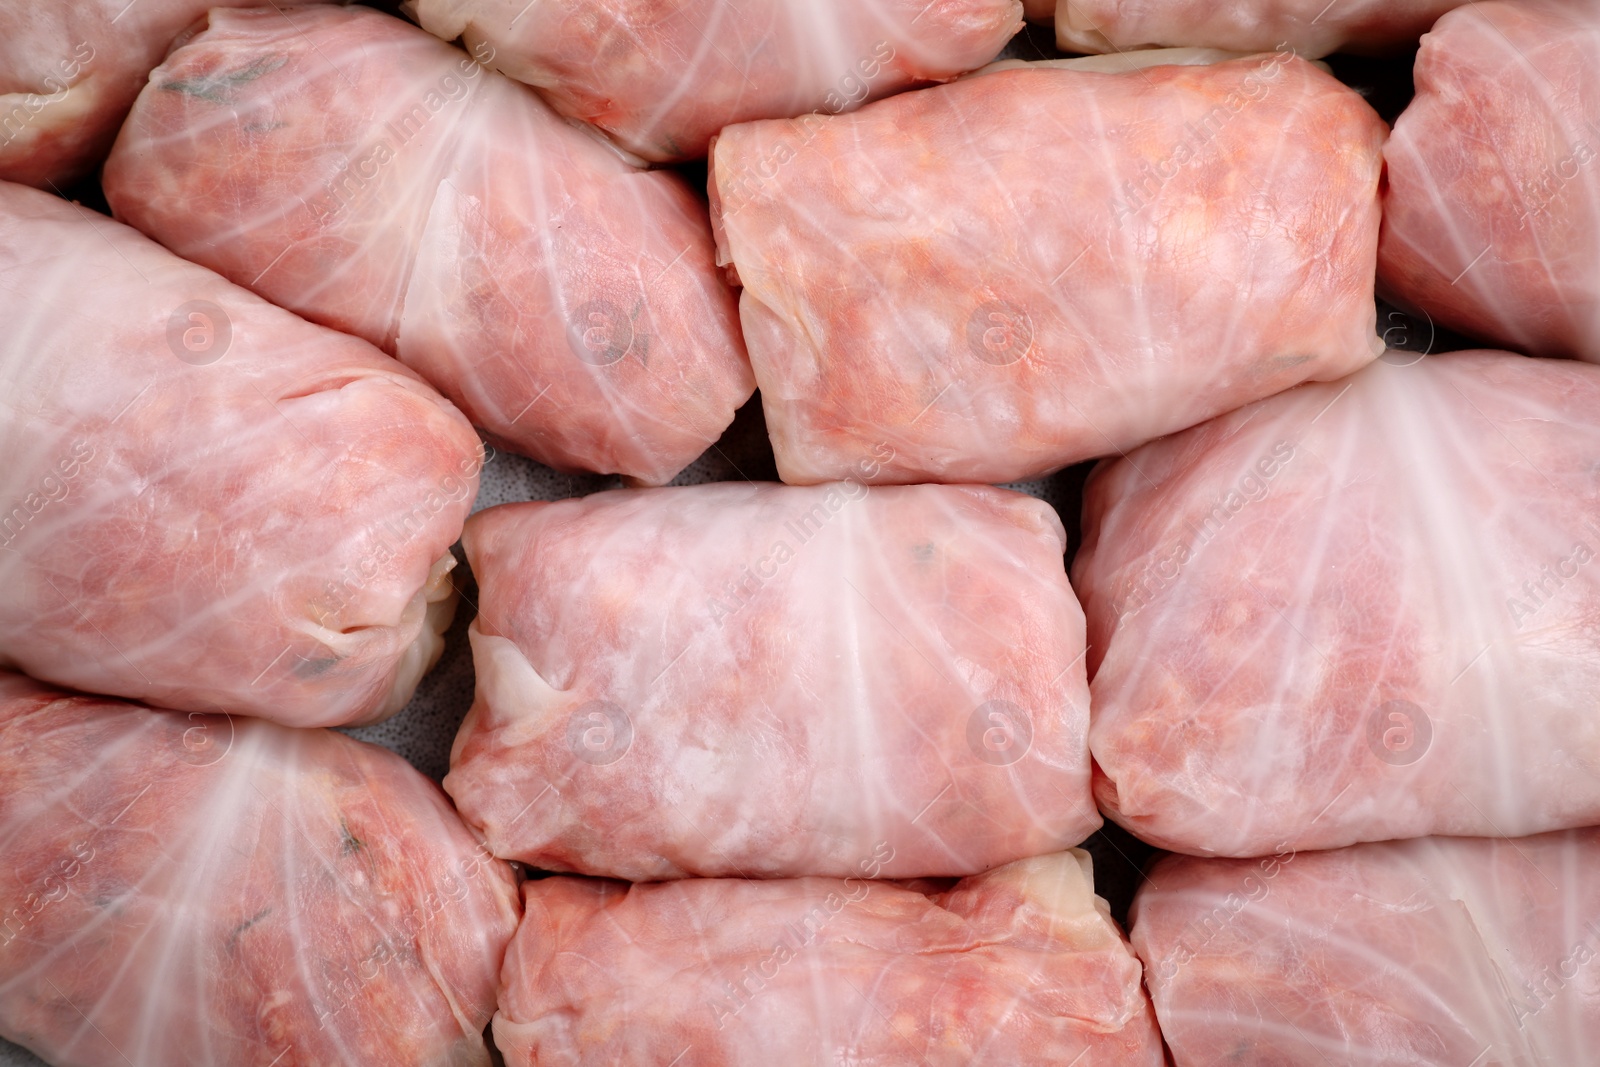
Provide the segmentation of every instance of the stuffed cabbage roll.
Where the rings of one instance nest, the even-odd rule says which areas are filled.
[[[300,726],[369,722],[399,710],[438,655],[455,603],[451,549],[476,493],[483,448],[460,413],[410,371],[364,342],[306,323],[100,215],[22,185],[0,184],[0,456],[0,667],[20,668],[46,681],[187,710],[229,710]]]
[[[712,182],[722,261],[742,280],[741,314],[782,479],[799,484],[842,478],[879,446],[893,448],[879,481],[1003,482],[1039,476],[1072,462],[1126,449],[1304,381],[1340,378],[1378,355],[1373,298],[1383,123],[1360,97],[1308,62],[1277,54],[1199,66],[1165,66],[1113,74],[1054,68],[1005,69],[869,105],[853,115],[745,124],[725,130],[714,149]]]
[[[507,955],[493,1034],[510,1067],[767,1067],[824,1067],[856,1063],[887,1067],[1162,1067],[1163,1051],[1140,980],[1140,967],[1094,889],[1089,856],[1076,850],[1020,861],[943,889],[868,881],[870,864],[855,878],[757,882],[716,879],[636,886],[562,876],[525,884],[526,917]]]
[[[294,730],[246,718],[158,711],[107,699],[70,695],[18,675],[0,674],[0,838],[7,861],[0,873],[0,1034],[65,1067],[198,1067],[402,1064],[465,1067],[490,1064],[481,1034],[494,1009],[497,972],[520,911],[512,871],[486,854],[433,785],[392,753],[325,730]]]
[[[1158,1020],[1177,1067],[1418,1067],[1540,1067],[1593,1065],[1600,1045],[1600,976],[1593,962],[1600,953],[1600,831],[1586,830],[1514,840],[1435,838],[1359,846],[1323,853],[1287,853],[1253,861],[1168,857],[1156,865],[1132,906],[1132,944],[1142,960]]]
[[[1513,836],[1600,823],[1600,563],[1600,367],[1478,351],[1423,359],[1399,352],[1342,382],[1304,386],[1149,446],[1096,470],[1085,491],[1085,545],[1073,565],[1089,623],[1096,795],[1104,812],[1147,841],[1177,851],[1245,857],[1431,834]]]
[[[1379,267],[1380,287],[1391,300],[1423,310],[1437,323],[1533,355],[1576,357],[1600,363],[1600,6],[1575,0],[1475,3],[1442,19],[1424,41],[1415,69],[1416,98],[1400,117],[1385,152],[1389,169]]]
[[[1199,46],[1249,52],[1286,48],[1313,59],[1338,51],[1373,54],[1400,51],[1415,44],[1441,14],[1474,0],[1234,0],[1220,4],[1212,0],[1058,0],[1055,21],[1058,45],[1065,51],[1108,53],[1154,46]]]
[[[247,6],[259,0],[76,0],[54,3],[9,0],[0,6],[0,179],[42,187],[67,184],[97,167],[109,151],[122,122],[150,73],[179,34],[212,7]]]
[[[564,502],[505,505],[471,518],[463,542],[481,589],[472,631],[477,698],[456,739],[445,787],[497,855],[549,869],[645,881],[686,876],[847,876],[883,840],[894,846],[884,877],[957,876],[1079,843],[1101,825],[1089,796],[1082,616],[1063,569],[1064,530],[1048,504],[989,486],[872,489],[850,482],[815,488],[725,483],[674,489],[612,491]]]
[[[212,12],[206,27],[153,73],[106,168],[105,187],[115,213],[182,254],[316,321],[367,338],[426,376],[499,443],[554,467],[623,474],[651,484],[667,481],[715,442],[754,387],[727,288],[716,274],[706,209],[680,177],[643,171],[598,137],[560,120],[531,92],[401,20],[360,7]]]
[[[704,157],[713,135],[731,123],[817,112],[835,114],[916,83],[946,80],[991,61],[1022,25],[1023,7],[1017,0],[689,0],[668,5],[648,0],[413,0],[409,5],[423,27],[449,41],[461,37],[474,50],[492,53],[494,67],[535,87],[564,115],[594,123],[630,150],[649,160],[672,161]]]

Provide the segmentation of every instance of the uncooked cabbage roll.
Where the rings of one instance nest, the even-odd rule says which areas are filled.
[[[1132,907],[1132,936],[1175,1067],[1400,1067],[1456,1065],[1460,1067],[1592,1067],[1600,1046],[1600,977],[1600,831],[1586,830],[1513,840],[1431,838],[1238,861],[1171,856],[1155,865]]]
[[[1600,6],[1586,0],[1477,2],[1442,19],[1425,39],[1415,67],[1416,98],[1399,118],[1385,151],[1388,173],[1379,261],[1379,286],[1391,300],[1421,310],[1437,323],[1531,355],[1574,357],[1600,363]]]
[[[1423,359],[1397,352],[1342,382],[1307,385],[1153,444],[1097,469],[1086,488],[1085,542],[1072,571],[1089,619],[1096,796],[1106,814],[1153,844],[1195,854],[1253,856],[1431,834],[1513,836],[1600,823],[1600,561],[1600,367],[1491,352],[1457,353]]]
[[[108,152],[122,122],[149,74],[181,32],[210,8],[251,6],[260,0],[78,0],[46,3],[11,0],[0,4],[0,179],[42,187],[65,185],[98,166]]]
[[[112,220],[31,188],[0,185],[0,576],[0,667],[19,668],[47,681],[188,710],[227,710],[303,726],[371,721],[398,710],[439,655],[454,603],[451,549],[476,493],[482,448],[463,416],[416,375],[365,342],[312,325],[179,258]]]
[[[782,479],[805,484],[842,478],[882,446],[894,452],[876,474],[881,482],[1003,482],[1039,476],[1075,461],[1121,451],[1304,381],[1340,378],[1379,354],[1373,301],[1384,124],[1359,96],[1314,66],[1286,53],[1216,63],[1103,73],[1049,67],[1005,69],[878,102],[849,115],[741,124],[723,132],[713,152],[712,192],[722,258],[742,281],[741,315]]]
[[[498,855],[547,869],[646,880],[691,876],[848,876],[885,840],[894,847],[879,871],[885,877],[958,876],[1080,843],[1101,824],[1090,799],[1082,614],[1064,573],[1064,528],[1048,504],[990,487],[867,487],[849,482],[812,488],[723,483],[685,488],[613,491],[575,500],[494,507],[471,518],[463,542],[480,587],[479,614],[471,629],[478,694],[455,744],[445,788]]]
[[[665,6],[656,0],[412,0],[409,4],[423,27],[450,41],[459,37],[504,73],[538,88],[560,113],[595,124],[645,159],[671,161],[703,157],[714,134],[731,123],[814,112],[835,114],[913,84],[946,80],[991,61],[1021,26],[1023,9],[1018,0],[683,0]]]
[[[242,717],[159,711],[107,699],[69,695],[16,674],[0,674],[0,1034],[62,1067],[239,1067],[403,1064],[421,1067],[488,1067],[482,1032],[493,1011],[498,970],[520,912],[514,876],[467,831],[438,789],[394,754],[327,730],[296,730]]]
[[[1196,46],[1250,52],[1286,48],[1313,59],[1337,51],[1368,53],[1399,52],[1412,45],[1445,12],[1475,0],[1228,0],[1223,4],[1213,0],[1060,0],[1054,5],[1057,41],[1062,50],[1107,53],[1157,46],[1175,47]]]
[[[754,387],[729,291],[713,267],[713,244],[704,205],[678,175],[644,171],[594,134],[560,120],[532,91],[480,66],[470,56],[397,19],[363,7],[212,12],[207,26],[152,74],[106,167],[104,187],[116,214],[185,256],[309,318],[366,338],[424,375],[499,443],[554,467],[623,474],[651,484],[665,482],[715,442]]]
[[[823,1067],[858,1063],[886,1067],[1160,1067],[1165,1061],[1137,962],[1094,888],[1088,855],[1074,850],[1017,862],[948,887],[815,878],[762,882],[718,878],[638,886],[561,876],[524,885],[527,916],[507,955],[493,1034],[510,1067]]]

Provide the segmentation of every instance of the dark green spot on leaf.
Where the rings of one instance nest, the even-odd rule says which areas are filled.
[[[245,67],[232,71],[164,82],[159,87],[164,90],[179,92],[218,104],[228,103],[231,98],[231,90],[273,72],[285,65],[287,56],[270,56],[260,58]]]

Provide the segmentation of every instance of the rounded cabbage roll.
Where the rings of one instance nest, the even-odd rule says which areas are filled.
[[[705,207],[681,177],[644,171],[594,134],[561,120],[531,92],[413,26],[368,8],[213,11],[207,26],[152,74],[106,167],[104,188],[116,214],[183,255],[321,323],[364,337],[423,374],[499,443],[556,468],[618,473],[652,484],[669,480],[717,439],[754,388],[729,291],[717,273]]]
[[[1399,118],[1386,151],[1388,176],[1379,264],[1380,289],[1394,302],[1419,309],[1440,325],[1533,355],[1575,357],[1600,363],[1600,6],[1577,0],[1520,0],[1516,4],[1484,0],[1444,17],[1425,39],[1415,68],[1416,98]]]
[[[1600,368],[1487,351],[1422,358],[1397,352],[1341,383],[1307,385],[1151,445],[1095,470],[1085,493],[1085,542],[1072,571],[1088,614],[1096,796],[1106,814],[1154,845],[1188,853],[1248,856],[1426,835],[1513,836],[1600,823],[1600,561]]]
[[[494,67],[539,89],[559,113],[598,125],[626,148],[651,161],[676,161],[703,157],[714,134],[731,123],[816,112],[837,113],[919,82],[944,81],[991,61],[1022,25],[1023,6],[1016,0],[691,0],[665,5],[655,0],[413,0],[408,4],[424,28],[449,41],[461,37],[476,52],[492,53]]]
[[[1054,5],[1057,42],[1064,51],[1108,53],[1155,46],[1201,46],[1248,52],[1286,48],[1313,59],[1337,51],[1378,54],[1401,51],[1415,43],[1443,13],[1475,0],[1231,0],[1223,4],[1212,0],[1060,0]]]
[[[1048,504],[989,486],[868,489],[858,482],[811,488],[722,483],[688,488],[614,491],[561,502],[506,505],[473,516],[463,542],[480,587],[479,614],[470,631],[477,676],[477,697],[455,742],[445,788],[498,856],[543,868],[643,881],[688,876],[856,876],[882,841],[894,846],[873,877],[958,876],[1077,844],[1102,825],[1090,799],[1082,613],[1065,576],[1063,526]]]
[[[42,187],[68,184],[100,165],[148,75],[182,31],[211,8],[249,6],[260,0],[78,0],[48,3],[9,0],[0,6],[0,179]]]
[[[878,470],[879,482],[1002,482],[1035,477],[1088,457],[1115,453],[1310,379],[1338,379],[1380,354],[1373,300],[1384,124],[1359,96],[1305,60],[1279,53],[1219,63],[1103,73],[1045,67],[1001,70],[875,103],[852,115],[744,124],[724,131],[714,148],[712,188],[721,262],[732,264],[744,286],[741,313],[781,477],[795,484],[842,478],[879,447],[894,453]]]
[[[1136,961],[1094,888],[1089,856],[1076,850],[1016,862],[947,888],[814,878],[766,882],[713,879],[636,886],[563,876],[524,884],[526,917],[507,955],[493,1034],[510,1067],[767,1067],[817,1067],[868,1062],[876,1067],[1161,1067],[1165,1059]]]
[[[460,413],[414,374],[366,343],[313,325],[171,254],[126,227],[48,194],[0,182],[0,456],[0,663],[55,683],[196,711],[223,709],[305,727],[371,721],[399,710],[438,655],[455,603],[450,550],[475,497],[483,448]]]
[[[1168,857],[1156,865],[1132,906],[1132,944],[1142,960],[1160,1026],[1177,1067],[1417,1067],[1540,1067],[1593,1065],[1600,1040],[1600,831],[1588,830],[1512,840],[1438,838],[1364,845],[1323,853],[1287,853],[1252,861]]]
[[[0,837],[7,861],[0,873],[0,1034],[62,1067],[198,1067],[405,1064],[421,1067],[488,1067],[482,1032],[494,1011],[497,973],[520,913],[514,875],[467,831],[436,787],[392,753],[327,730],[298,730],[226,715],[156,711],[107,699],[69,695],[18,675],[0,674]]]

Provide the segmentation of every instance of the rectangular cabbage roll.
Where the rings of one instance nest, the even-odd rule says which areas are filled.
[[[1384,124],[1360,96],[1311,64],[1281,53],[1198,65],[1163,65],[1114,73],[1016,65],[868,105],[853,114],[739,124],[722,132],[713,151],[711,186],[720,257],[743,285],[740,311],[781,478],[801,485],[848,477],[863,459],[892,450],[873,478],[880,482],[1005,482],[1040,476],[1073,462],[1124,450],[1302,382],[1340,378],[1379,355],[1373,301]]]
[[[714,878],[642,886],[561,876],[525,884],[526,917],[507,955],[493,1035],[511,1067],[762,1067],[826,1067],[859,1063],[887,1067],[1160,1067],[1165,1061],[1135,958],[1094,890],[1089,857],[1074,850],[1016,862],[948,887],[815,878],[761,882]]]
[[[494,507],[471,518],[463,542],[480,587],[479,614],[471,629],[478,694],[455,742],[445,788],[497,855],[543,868],[643,881],[691,876],[848,876],[886,839],[895,847],[883,877],[959,876],[1080,843],[1102,822],[1090,801],[1082,616],[1063,569],[1064,530],[1049,505],[1017,493],[986,487],[808,487],[720,483],[686,488],[610,491],[575,500]]]
[[[1072,570],[1089,620],[1096,796],[1108,816],[1160,847],[1202,855],[1251,856],[1426,835],[1515,836],[1600,823],[1600,465],[1600,367],[1491,352],[1465,352],[1429,357],[1398,351],[1343,382],[1306,385],[1133,452],[1096,470],[1085,492],[1085,541]]]

